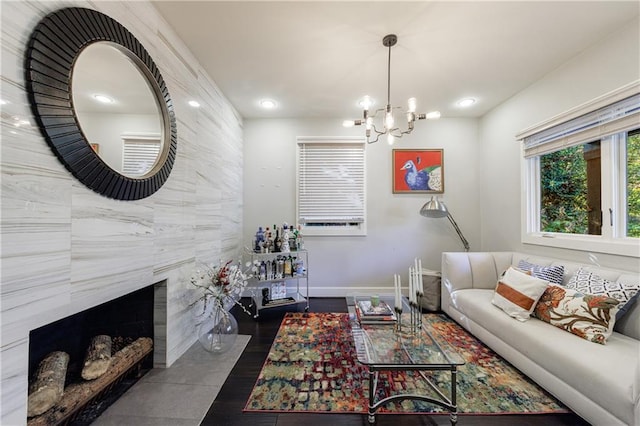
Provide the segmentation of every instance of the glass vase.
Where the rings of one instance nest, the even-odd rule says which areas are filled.
[[[220,354],[228,351],[234,345],[238,332],[238,325],[234,316],[222,307],[220,306],[215,308],[211,314],[198,326],[198,339],[202,346],[209,352]]]

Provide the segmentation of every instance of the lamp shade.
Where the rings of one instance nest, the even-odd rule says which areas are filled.
[[[444,203],[438,200],[432,196],[430,200],[425,203],[420,210],[420,214],[425,217],[434,218],[440,218],[447,217],[448,211]]]

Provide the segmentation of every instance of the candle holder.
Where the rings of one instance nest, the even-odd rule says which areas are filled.
[[[395,307],[394,309],[396,313],[397,319],[396,325],[395,326],[395,330],[397,333],[401,333],[402,331],[402,312],[403,312],[401,307]]]
[[[410,331],[413,335],[414,334],[419,330],[419,326],[418,323],[419,319],[418,304],[415,302],[410,302],[410,312],[411,310],[410,321],[411,319]]]
[[[409,303],[409,309],[410,307],[409,313],[410,313],[409,317],[410,317],[409,327],[409,331],[412,335],[414,331],[415,312],[414,311],[414,304],[411,300]]]
[[[423,317],[422,316],[422,306],[421,306],[424,293],[420,291],[418,291],[416,296],[417,300],[417,307],[418,325],[418,329],[421,330],[422,328]]]

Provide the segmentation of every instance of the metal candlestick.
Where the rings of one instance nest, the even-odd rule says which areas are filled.
[[[422,330],[422,321],[423,321],[421,304],[424,293],[422,292],[417,292],[417,299],[418,303],[416,304],[417,308],[418,326],[418,330]]]
[[[415,334],[417,330],[417,323],[418,319],[417,310],[417,304],[413,302],[410,302],[410,319],[411,323],[410,326],[410,330],[411,334]]]
[[[395,325],[396,332],[401,333],[402,331],[402,308],[400,307],[394,307],[395,310],[397,318],[396,327]]]

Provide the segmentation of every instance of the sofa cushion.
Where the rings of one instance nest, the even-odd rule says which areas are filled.
[[[619,301],[608,296],[585,294],[573,289],[555,285],[550,285],[545,291],[535,308],[534,317],[595,343],[605,344],[607,339],[612,333],[618,308]]]
[[[636,300],[640,289],[640,282],[632,283],[626,283],[608,280],[587,269],[580,268],[570,279],[566,286],[569,288],[577,290],[581,292],[597,295],[604,295],[621,301],[616,318],[621,318],[623,314],[627,311]]]
[[[631,338],[615,332],[610,336],[606,345],[596,345],[535,318],[525,322],[514,321],[503,313],[491,303],[493,292],[489,290],[471,289],[452,292],[453,307],[494,335],[573,388],[608,411],[615,414],[624,424],[634,424],[634,402],[639,396],[639,391],[635,382],[639,376],[638,353],[640,353],[640,341]],[[461,325],[465,325],[462,319]]]
[[[544,280],[554,284],[562,285],[564,276],[564,266],[560,265],[550,266],[543,266],[528,262],[524,260],[520,260],[518,263],[518,268],[526,271],[530,271],[533,276]]]
[[[519,271],[511,266],[498,281],[496,286],[492,303],[500,308],[510,316],[522,321],[526,321],[535,308],[536,304],[548,285],[548,282]]]

